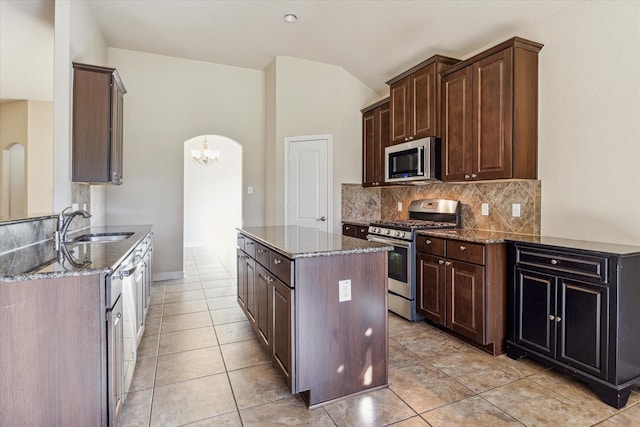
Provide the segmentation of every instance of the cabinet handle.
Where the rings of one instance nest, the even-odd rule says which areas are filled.
[[[350,230],[351,228],[347,226],[345,228],[346,230]]]
[[[274,264],[277,265],[281,263],[282,261],[279,259],[274,259]]]
[[[431,240],[427,239],[426,242],[426,244],[430,245],[432,242]]]
[[[465,251],[467,249],[464,245],[460,245],[460,249],[461,251]]]
[[[252,245],[256,243],[252,241],[251,241],[250,241],[245,244],[250,245]]]
[[[445,263],[445,262],[446,261],[442,260],[437,261],[440,263],[438,264],[442,264],[441,265]]]
[[[552,259],[551,262],[552,265],[557,265],[558,263],[558,261],[554,259]]]
[[[474,178],[476,178],[478,176],[474,173],[472,173],[471,177]]]
[[[121,312],[116,313],[118,314],[113,314],[112,316],[114,319],[118,318],[116,319],[120,319],[122,316]]]
[[[258,253],[265,253],[266,251],[265,249],[259,248],[258,249]]]
[[[555,316],[553,315],[549,315],[549,320],[553,320],[551,321],[555,320]]]
[[[466,179],[470,179],[470,175],[466,175],[466,173],[464,177]]]
[[[447,261],[445,263],[446,266],[450,266],[451,264],[451,262]]]

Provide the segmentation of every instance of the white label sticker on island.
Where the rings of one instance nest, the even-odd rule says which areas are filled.
[[[351,301],[351,280],[349,279],[347,280],[340,280],[339,283],[339,302]]]

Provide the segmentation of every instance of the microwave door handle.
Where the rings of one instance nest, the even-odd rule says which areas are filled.
[[[419,150],[418,161],[418,176],[424,176],[424,167],[423,163],[424,157],[424,148],[425,147],[421,146],[417,149]]]

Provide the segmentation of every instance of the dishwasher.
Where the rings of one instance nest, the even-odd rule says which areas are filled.
[[[137,356],[138,335],[136,305],[137,298],[136,293],[136,279],[139,275],[138,272],[142,267],[142,259],[138,252],[129,256],[113,274],[113,279],[121,281],[122,291],[122,313],[123,357],[124,393],[126,394],[130,387],[135,367]]]

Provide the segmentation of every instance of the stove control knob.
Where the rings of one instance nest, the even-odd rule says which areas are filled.
[[[392,230],[386,230],[386,234],[389,235],[390,235],[391,231]]]
[[[406,234],[407,233],[403,232],[400,234],[400,237],[405,238]]]

